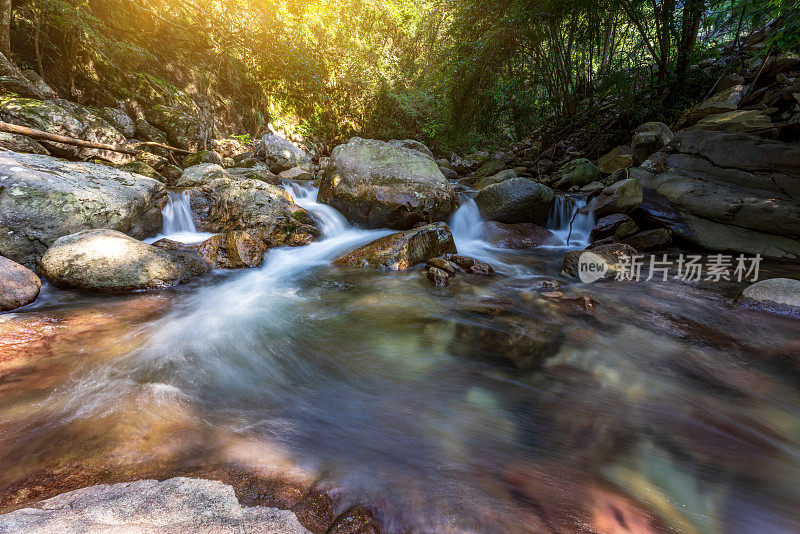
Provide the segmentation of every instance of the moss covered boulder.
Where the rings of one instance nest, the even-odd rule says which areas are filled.
[[[370,228],[408,229],[420,223],[446,221],[459,205],[458,197],[432,158],[413,148],[387,142],[354,138],[334,149],[320,184],[319,200],[336,208],[351,222]]]
[[[182,110],[162,105],[157,105],[147,111],[146,118],[151,125],[165,132],[170,142],[179,148],[195,151],[205,150],[211,143],[211,127],[199,118]]]
[[[445,223],[436,223],[389,235],[361,247],[335,260],[334,264],[347,267],[366,267],[387,270],[403,270],[447,254],[456,254],[456,248],[451,231]]]
[[[0,152],[0,254],[17,262],[35,269],[42,254],[59,237],[88,229],[105,228],[116,230],[140,238],[156,235],[163,225],[159,202],[164,193],[163,185],[156,180],[122,171],[105,165],[66,162],[49,156]]]
[[[528,222],[541,225],[545,222],[554,202],[555,196],[553,191],[548,187],[525,178],[518,177],[485,187],[476,195],[475,200],[482,216],[486,219],[511,224]]]
[[[279,187],[257,180],[220,178],[190,192],[190,204],[200,230],[221,233],[240,230],[253,231],[257,230],[262,237],[273,232],[287,236],[297,233],[319,235],[317,224],[304,209],[294,203],[286,191]]]
[[[8,96],[0,96],[0,119],[18,125],[36,129],[51,133],[98,143],[114,145],[124,145],[127,139],[93,109],[63,100],[44,101],[33,99]],[[130,156],[111,151],[78,147],[45,141],[41,143],[55,155],[76,159],[101,158],[116,163],[125,163],[131,160]]]
[[[170,251],[149,245],[117,231],[102,229],[81,232],[58,238],[43,256],[40,268],[42,275],[57,287],[105,292],[121,292],[137,290],[162,288],[181,283],[205,273],[209,267],[196,256],[186,251]]]
[[[580,158],[571,161],[565,164],[557,170],[553,177],[554,186],[556,189],[567,190],[574,186],[583,187],[591,183],[600,179],[601,175],[600,169],[586,158]]]

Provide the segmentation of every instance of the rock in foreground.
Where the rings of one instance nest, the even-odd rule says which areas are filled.
[[[372,228],[409,229],[421,222],[429,223],[447,220],[458,207],[458,197],[431,157],[422,151],[396,143],[355,138],[334,149],[320,184],[319,201],[330,205],[340,211],[350,222]]]
[[[410,230],[389,235],[361,247],[335,260],[334,264],[341,266],[354,267],[367,267],[388,270],[403,270],[445,254],[456,253],[456,247],[450,230],[445,223],[437,223]]]
[[[12,310],[26,305],[34,301],[37,297],[39,293],[41,285],[40,279],[30,270],[6,258],[0,256],[0,312]]]
[[[766,309],[770,311],[787,312],[795,314],[800,314],[800,280],[781,278],[774,279],[763,280],[746,288],[742,294],[742,300],[746,303],[762,309]]]
[[[233,488],[221,482],[180,477],[163,481],[145,480],[119,484],[93,486],[69,492],[44,501],[35,508],[25,508],[0,516],[0,532],[12,532],[77,534],[88,532],[102,532],[118,534],[136,534],[144,532],[181,533],[216,533],[305,534],[309,532],[300,525],[293,512],[264,507],[244,507],[238,502]]]
[[[42,274],[55,286],[66,288],[110,292],[119,292],[160,288],[181,283],[206,272],[208,268],[204,262],[189,252],[164,250],[144,243],[119,232],[101,229],[81,232],[59,238],[43,257],[40,266]]]
[[[156,180],[118,170],[104,165],[65,162],[49,156],[0,152],[0,254],[30,268],[35,268],[42,254],[59,237],[90,229],[105,228],[119,231],[140,238],[156,235],[162,226],[162,215],[157,203],[163,192],[163,185]]]

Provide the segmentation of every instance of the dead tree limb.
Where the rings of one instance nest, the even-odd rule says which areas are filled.
[[[119,147],[102,143],[93,142],[69,137],[4,122],[0,122],[0,132],[4,132],[21,135],[34,139],[64,144],[86,148],[111,151],[135,156],[139,154],[141,150],[137,150],[138,147],[150,147],[159,148],[174,152],[185,154],[192,154],[193,152],[154,142],[142,142],[126,147]]]

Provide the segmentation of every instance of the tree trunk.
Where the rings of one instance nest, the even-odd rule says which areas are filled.
[[[12,9],[11,0],[0,0],[0,51],[11,61],[10,54],[11,50],[10,37],[11,13]]]

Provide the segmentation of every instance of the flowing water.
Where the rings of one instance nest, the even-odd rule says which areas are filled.
[[[422,271],[378,272],[333,268],[332,258],[389,232],[355,229],[334,209],[316,202],[316,190],[294,186],[286,190],[320,221],[325,238],[307,247],[269,250],[262,267],[198,282],[166,293],[100,298],[75,293],[67,300],[46,298],[20,312],[0,316],[0,460],[3,503],[19,496],[25,480],[41,472],[68,473],[71,465],[94,463],[109,471],[139,464],[167,471],[201,465],[234,464],[247,471],[303,481],[331,491],[340,509],[360,501],[375,511],[387,532],[608,532],[771,533],[800,531],[800,413],[798,320],[745,309],[732,301],[742,284],[610,283],[583,285],[565,280],[562,300],[535,291],[539,278],[557,278],[565,247],[518,252],[496,250],[482,240],[478,209],[467,200],[450,223],[460,252],[493,262],[504,275],[491,278],[456,276],[446,289],[431,288]],[[567,218],[573,222],[572,248],[586,239],[571,217],[582,201],[563,199],[551,217],[552,228],[563,235]],[[786,274],[780,266],[766,266],[766,274]]]
[[[189,244],[196,244],[201,243],[213,235],[209,233],[198,232],[191,211],[188,189],[183,191],[168,191],[168,200],[163,212],[164,226],[161,234],[156,237],[145,241],[152,243],[160,239],[167,239],[178,242]]]
[[[595,219],[591,210],[586,210],[587,200],[583,196],[563,195],[558,195],[546,225],[556,236],[561,243],[562,247],[577,249],[582,249],[589,245],[589,239],[591,231],[595,224]]]

